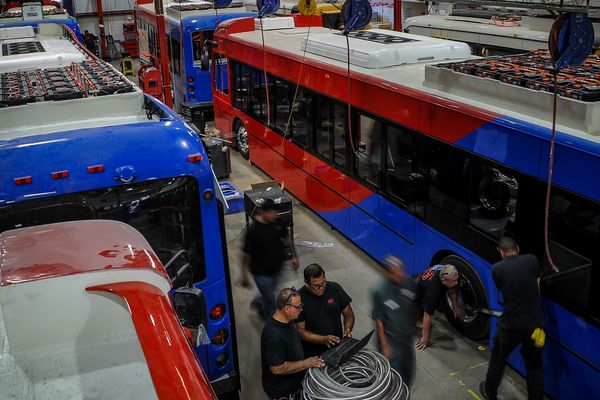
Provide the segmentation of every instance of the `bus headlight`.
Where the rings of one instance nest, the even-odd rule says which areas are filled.
[[[211,340],[212,344],[216,345],[220,345],[224,344],[227,340],[229,335],[228,331],[223,329],[218,331],[212,336]]]

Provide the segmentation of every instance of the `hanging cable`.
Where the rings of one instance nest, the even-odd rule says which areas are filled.
[[[351,101],[351,71],[350,50],[349,39],[348,34],[345,34],[347,47],[347,101],[347,114],[348,132],[349,140],[352,151],[356,158],[360,156],[355,147],[353,137],[352,124]]]
[[[363,349],[345,363],[338,367],[312,368],[306,373],[303,383],[303,400],[342,400],[346,399],[361,400],[408,400],[410,396],[409,389],[402,379],[398,372],[391,368],[388,360],[381,354],[367,349]]]
[[[557,90],[557,80],[558,70],[554,70],[553,73],[554,76],[553,81],[553,99],[552,122],[552,127],[549,158],[549,165],[547,183],[545,203],[544,237],[545,253],[549,264],[556,273],[560,272],[552,257],[549,246],[549,211],[551,191],[552,176],[553,172],[554,155],[557,111],[557,99],[558,95]]]

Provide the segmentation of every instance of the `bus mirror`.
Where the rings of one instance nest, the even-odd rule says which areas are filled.
[[[196,332],[202,324],[207,319],[204,295],[201,289],[193,287],[189,288],[180,288],[175,290],[172,295],[175,310],[183,327],[190,329],[192,333],[192,337],[196,337]]]

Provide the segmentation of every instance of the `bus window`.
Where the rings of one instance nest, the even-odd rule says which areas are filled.
[[[302,147],[305,148],[307,144],[307,138],[311,132],[313,116],[313,110],[312,110],[314,94],[312,91],[298,87],[293,90],[295,94],[295,99],[292,112],[292,120],[291,139],[296,143]]]
[[[502,170],[483,161],[481,160],[475,162],[471,184],[470,223],[478,229],[498,240],[505,234],[510,232],[515,220],[515,213],[517,205],[517,196],[519,184],[517,179],[512,173]]]
[[[248,113],[252,115],[260,121],[266,122],[267,118],[267,111],[266,90],[264,76],[264,72],[260,70],[252,68],[251,74],[251,91],[253,100],[252,101],[252,106]]]
[[[214,32],[213,30],[208,30],[204,31],[198,31],[191,33],[193,53],[193,58],[194,62],[200,62],[202,55],[206,52],[205,44],[207,40],[212,40]]]
[[[219,53],[214,53],[214,69],[215,89],[225,94],[229,93],[228,87],[227,66],[227,59],[223,55]]]
[[[345,167],[346,153],[346,107],[343,103],[335,101],[327,97],[315,94],[314,99],[314,113],[315,117],[314,136],[313,144],[315,152],[326,159],[331,160],[339,167]]]
[[[381,170],[382,160],[382,123],[365,115],[360,114],[358,120],[357,128],[354,133],[357,153],[356,164],[356,171],[358,176],[370,183],[379,186],[379,174]]]
[[[596,203],[553,187],[549,213],[549,226],[550,252],[560,272],[555,273],[546,261],[543,266],[544,274],[543,284],[544,294],[552,298],[560,304],[564,304],[596,320],[600,320],[600,296],[595,288],[600,284],[600,276],[595,265],[600,258],[600,205]]]
[[[422,216],[424,209],[424,205],[427,195],[427,182],[426,167],[422,162],[418,156],[418,143],[416,135],[394,126],[388,125],[385,130],[386,135],[385,168],[384,173],[385,189],[387,193],[400,200],[404,205],[408,206],[410,212]]]
[[[287,81],[282,79],[269,76],[269,93],[271,109],[271,118],[274,122],[274,126],[282,133],[287,133],[290,110],[293,93],[292,89],[296,89]]]
[[[469,190],[468,184],[469,180],[470,170],[469,158],[460,151],[440,142],[431,140],[428,144],[429,150],[428,154],[429,172],[429,205],[455,217],[462,221],[466,222],[467,218],[467,201]]]
[[[180,42],[171,35],[167,35],[168,41],[168,55],[171,72],[176,75],[180,75],[181,51],[180,46]]]
[[[96,218],[122,221],[134,227],[146,238],[161,261],[165,266],[183,250],[186,256],[176,257],[168,271],[172,277],[185,262],[190,262],[192,277],[185,274],[172,284],[176,287],[204,280],[206,275],[201,224],[199,190],[195,179],[188,177],[165,179],[88,191],[14,204],[0,208],[0,231],[46,223],[61,222],[67,220]],[[43,215],[45,219],[39,220],[38,215]],[[6,210],[10,206],[10,213]]]

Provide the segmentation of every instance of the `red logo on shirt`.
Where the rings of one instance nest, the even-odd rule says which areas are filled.
[[[329,298],[327,301],[327,304],[330,305],[334,304],[334,302],[335,302],[333,298]]]
[[[423,281],[427,281],[432,279],[435,275],[435,270],[434,270],[431,268],[430,268],[423,272],[421,279]]]

